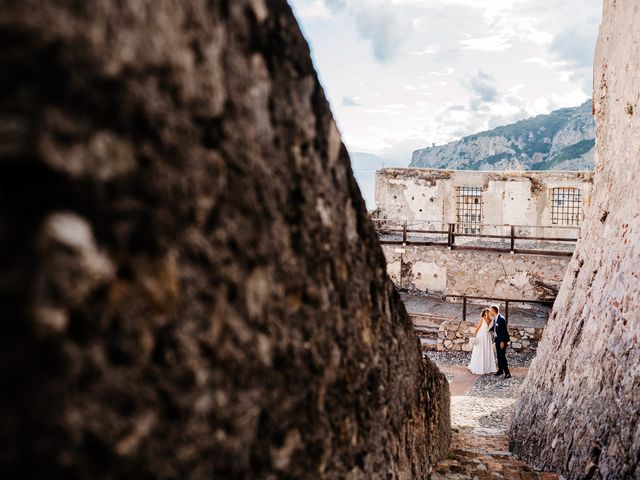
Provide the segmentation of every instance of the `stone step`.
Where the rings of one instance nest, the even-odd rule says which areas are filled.
[[[559,480],[561,477],[554,473],[538,471],[526,463],[515,458],[509,451],[509,439],[507,433],[509,429],[509,420],[503,418],[510,418],[519,392],[527,370],[514,368],[512,372],[514,379],[511,386],[502,384],[502,380],[488,379],[471,374],[464,365],[451,366],[439,364],[439,366],[449,381],[452,398],[451,408],[452,422],[452,441],[447,457],[434,465],[430,480],[500,479],[505,480]],[[495,415],[496,404],[508,410],[506,417],[500,418]],[[482,397],[477,396],[482,391]]]
[[[420,337],[420,339],[423,350],[437,350],[437,339],[422,337]]]
[[[414,328],[420,339],[423,350],[429,350],[436,351],[438,343],[438,335],[439,329],[438,325],[421,325],[419,326],[414,324]]]
[[[439,327],[439,325],[445,321],[449,321],[453,320],[453,318],[435,315],[425,314],[409,313],[409,316],[413,323],[417,327]]]
[[[430,336],[434,336],[437,337],[438,335],[439,329],[436,327],[414,327],[416,332],[420,335]]]

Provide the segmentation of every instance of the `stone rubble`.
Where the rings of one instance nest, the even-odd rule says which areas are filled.
[[[439,325],[438,332],[438,337],[436,349],[439,351],[457,351],[472,352],[472,339],[474,338],[475,324],[470,322],[450,321],[444,321]],[[511,339],[511,348],[516,351],[527,351],[535,353],[544,330],[543,328],[524,328],[512,325],[508,326]]]

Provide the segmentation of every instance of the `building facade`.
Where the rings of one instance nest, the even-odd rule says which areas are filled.
[[[521,234],[539,237],[575,238],[583,219],[585,210],[591,202],[592,172],[542,171],[515,171],[493,172],[441,170],[416,168],[390,168],[379,170],[376,175],[376,217],[385,220],[406,221],[436,231],[454,223],[456,233],[469,234],[500,234],[501,227],[512,226],[519,228]]]

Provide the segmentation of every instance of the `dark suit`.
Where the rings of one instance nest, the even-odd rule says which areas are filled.
[[[506,375],[510,375],[510,374],[506,357],[506,352],[507,344],[510,339],[508,331],[506,319],[500,314],[498,314],[494,323],[494,332],[498,362],[498,373],[503,373]],[[505,348],[499,347],[502,342]]]

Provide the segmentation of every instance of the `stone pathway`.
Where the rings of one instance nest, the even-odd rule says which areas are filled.
[[[452,480],[461,479],[556,480],[562,478],[553,473],[538,472],[513,457],[508,450],[508,432],[514,405],[527,372],[527,367],[511,368],[512,379],[497,378],[492,375],[479,376],[471,374],[463,365],[437,364],[449,379],[451,394],[451,414],[453,433],[452,445],[448,457],[435,466],[431,478],[435,480],[446,479]]]
[[[457,351],[425,351],[424,355],[429,358],[439,366],[442,365],[461,366],[466,365],[470,362],[471,356],[471,352]],[[510,367],[528,367],[535,356],[535,352],[528,351],[518,352],[508,348],[508,361]],[[473,377],[476,379],[479,377],[475,376]]]

